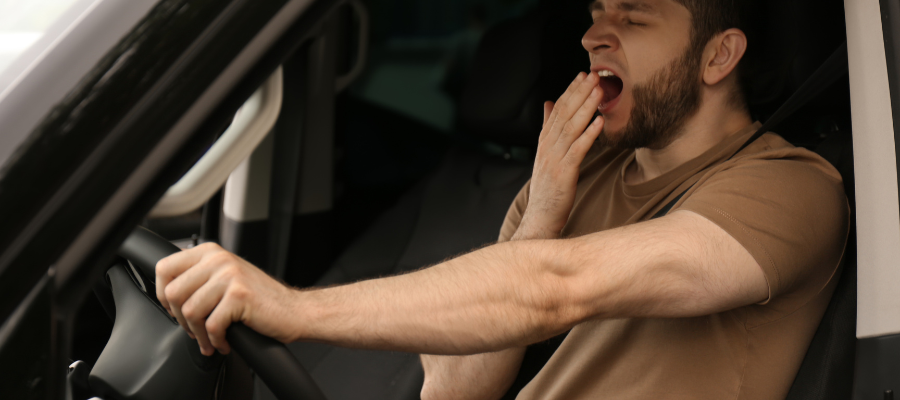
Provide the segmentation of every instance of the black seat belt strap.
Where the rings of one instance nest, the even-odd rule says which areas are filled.
[[[687,189],[680,194],[674,199],[667,204],[654,215],[651,219],[656,219],[667,215],[670,210],[682,199],[693,186],[693,185]]]
[[[751,144],[806,104],[841,77],[848,72],[848,62],[847,43],[845,41],[802,85],[766,122],[763,126],[748,139],[728,160],[732,159]],[[681,200],[694,185],[688,188],[658,211],[651,219],[663,217]]]

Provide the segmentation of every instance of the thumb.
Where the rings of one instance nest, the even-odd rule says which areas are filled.
[[[555,104],[554,102],[550,101],[546,101],[544,104],[544,111],[543,124],[546,125],[554,108]]]

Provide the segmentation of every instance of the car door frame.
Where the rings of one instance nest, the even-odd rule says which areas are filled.
[[[296,50],[318,33],[327,17],[341,4],[340,0],[278,0],[267,2],[248,0],[162,0],[47,114],[0,173],[0,207],[18,212],[3,214],[0,237],[0,329],[0,376],[27,398],[63,398],[65,359],[69,353],[73,315],[124,239],[170,187],[198,159],[248,97]]]

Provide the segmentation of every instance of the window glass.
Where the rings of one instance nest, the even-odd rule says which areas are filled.
[[[36,44],[46,32],[77,0],[0,0],[0,75],[4,72],[12,63],[28,49]]]
[[[440,131],[449,133],[453,130],[456,114],[456,104],[482,34],[490,27],[502,21],[521,15],[536,5],[538,0],[472,0],[450,1],[418,0],[364,0],[371,17],[371,49],[366,72],[351,89],[354,95],[368,102],[382,106],[425,124]]]

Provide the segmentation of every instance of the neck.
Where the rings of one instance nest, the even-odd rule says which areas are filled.
[[[704,101],[702,106],[694,116],[687,120],[681,131],[673,142],[664,148],[660,149],[641,148],[636,150],[635,162],[626,170],[626,182],[630,184],[637,184],[651,180],[662,175],[699,156],[733,134],[745,128],[752,123],[750,116],[745,110],[739,110],[729,106],[724,106],[723,98],[715,101]]]

